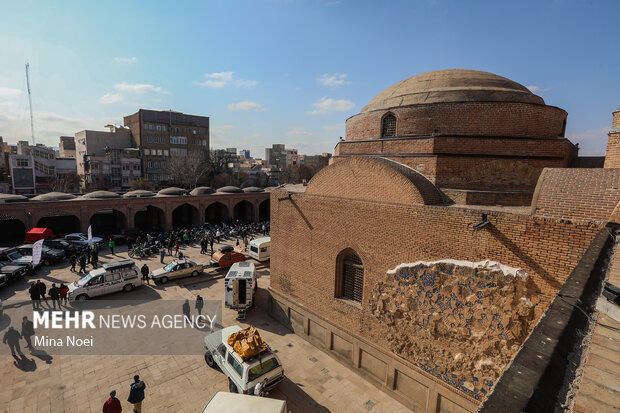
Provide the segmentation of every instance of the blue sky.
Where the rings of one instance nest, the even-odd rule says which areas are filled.
[[[344,136],[344,123],[382,90],[403,79],[426,71],[450,68],[464,68],[490,71],[530,87],[548,103],[568,111],[567,136],[580,144],[582,156],[604,154],[612,111],[620,106],[619,1],[556,0],[552,1],[443,1],[283,0],[153,1],[0,1],[0,136],[11,142],[30,136],[24,62],[30,61],[36,141],[57,146],[59,135],[71,135],[82,129],[102,129],[106,123],[122,124],[122,117],[140,108],[169,109],[211,117],[213,147],[250,148],[253,156],[264,157],[264,147],[279,142],[308,154],[332,152],[339,136]]]

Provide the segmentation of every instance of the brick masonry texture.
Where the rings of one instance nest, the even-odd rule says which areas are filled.
[[[502,102],[458,102],[454,103],[438,103],[407,106],[361,113],[346,120],[346,139],[351,140],[377,138],[381,136],[381,120],[386,113],[392,113],[397,119],[396,136],[429,136],[433,133],[481,136],[532,137],[550,139],[554,139],[561,135],[567,114],[564,110],[550,106],[524,103]]]
[[[532,210],[535,215],[549,217],[580,220],[592,220],[602,222],[608,221],[620,200],[620,169],[598,168],[599,169],[545,169],[542,174],[532,202]]]
[[[382,174],[374,174],[374,180],[365,184],[366,188],[371,187],[387,201],[358,200],[359,185],[350,181],[338,181],[336,174],[331,179],[340,185],[337,197],[333,193],[333,186],[327,185],[323,194],[319,186],[310,193],[293,194],[291,199],[277,201],[287,194],[282,190],[272,192],[271,213],[272,221],[271,284],[272,288],[333,322],[347,332],[365,337],[386,350],[391,351],[385,324],[377,321],[370,310],[372,291],[380,283],[385,281],[387,271],[402,263],[454,259],[473,261],[492,260],[507,265],[524,269],[529,275],[527,287],[529,296],[545,305],[549,303],[578,261],[600,227],[595,224],[494,212],[487,213],[491,224],[479,231],[474,231],[472,227],[482,219],[480,211],[424,205],[387,203],[400,197]],[[351,247],[362,259],[364,267],[363,299],[361,306],[335,297],[337,259],[340,252]],[[538,321],[534,318],[528,328]]]

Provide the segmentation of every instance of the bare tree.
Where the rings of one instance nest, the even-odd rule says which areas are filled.
[[[150,191],[154,190],[154,186],[153,182],[147,179],[143,178],[139,178],[132,181],[130,187],[133,190],[150,190]]]
[[[209,157],[204,151],[191,151],[185,156],[170,156],[167,161],[167,171],[169,175],[169,179],[171,183],[190,189],[196,187],[201,178],[207,175],[210,169]]]
[[[76,188],[75,188],[78,182],[78,178],[76,174],[70,173],[65,174],[60,174],[50,181],[50,190],[54,192],[74,192]]]

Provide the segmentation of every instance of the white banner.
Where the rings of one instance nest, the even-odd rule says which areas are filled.
[[[92,228],[93,227],[89,226],[88,231],[87,230],[89,245],[92,240]]]
[[[33,267],[38,265],[41,259],[43,242],[43,238],[34,243],[32,251]]]

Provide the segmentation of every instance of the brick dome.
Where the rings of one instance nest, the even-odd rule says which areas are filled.
[[[362,109],[361,113],[370,111],[418,104],[479,101],[484,102],[512,102],[544,104],[544,99],[534,94],[524,86],[507,78],[483,71],[460,69],[447,69],[423,73],[404,80],[384,90]]]

